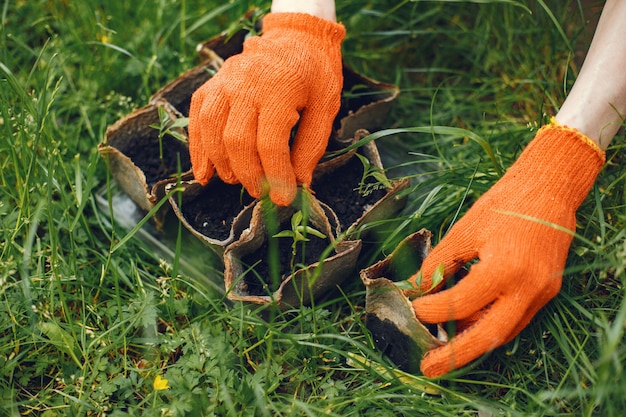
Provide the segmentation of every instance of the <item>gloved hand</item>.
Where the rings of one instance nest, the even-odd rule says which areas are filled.
[[[415,299],[413,304],[418,320],[427,323],[443,323],[449,321],[459,321],[458,332],[447,344],[426,353],[421,363],[422,373],[429,377],[437,377],[464,365],[485,353],[512,340],[529,322],[534,315],[560,290],[563,271],[576,223],[575,212],[587,195],[605,160],[604,152],[582,133],[558,124],[555,120],[543,127],[504,176],[470,208],[427,257],[422,264],[422,291],[431,287],[433,273],[443,263],[445,280],[471,260],[478,259],[467,275],[451,288]]]
[[[253,197],[260,197],[269,185],[269,197],[278,205],[289,205],[295,196],[298,183],[310,185],[314,168],[325,151],[335,117],[340,107],[340,97],[343,81],[342,73],[341,44],[346,31],[341,24],[303,13],[270,13],[263,18],[263,35],[246,39],[242,53],[227,59],[218,73],[197,90],[192,97],[189,119],[189,147],[194,176],[202,184],[207,184],[216,170],[221,179],[228,183],[241,183]],[[290,145],[291,129],[299,122],[297,134]]]

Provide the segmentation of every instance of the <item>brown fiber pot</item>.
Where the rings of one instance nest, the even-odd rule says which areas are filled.
[[[360,276],[366,288],[366,326],[372,334],[376,347],[387,356],[402,370],[412,373],[419,372],[419,365],[423,355],[427,351],[442,345],[448,337],[440,326],[433,330],[436,336],[416,318],[411,302],[404,293],[394,282],[405,281],[417,272],[431,248],[432,233],[423,229],[406,237],[388,257],[361,271]]]
[[[250,196],[240,185],[231,185],[223,182],[216,176],[211,179],[207,185],[203,186],[195,180],[184,181],[179,184],[182,189],[180,193],[172,193],[168,200],[176,216],[191,233],[219,255],[223,255],[224,249],[238,237],[244,229],[249,227],[253,209],[257,201]],[[174,183],[168,186],[169,191],[178,185]]]
[[[337,240],[337,234],[339,229],[336,218],[330,208],[312,197],[305,202],[309,215],[309,224],[327,237],[322,241],[323,254],[316,253],[312,260],[303,262],[301,257],[297,257],[293,269],[289,269],[285,272],[276,271],[274,282],[270,270],[272,262],[278,267],[288,264],[289,261],[276,262],[271,260],[272,249],[268,249],[273,241],[276,246],[275,253],[278,259],[281,254],[290,253],[289,249],[281,251],[279,244],[288,241],[288,238],[277,238],[270,230],[268,216],[268,205],[263,202],[255,205],[249,227],[242,232],[239,239],[228,246],[224,253],[224,280],[229,299],[261,304],[275,303],[284,309],[312,304],[337,287],[348,277],[354,274],[356,264],[361,248],[361,241]],[[275,223],[279,225],[274,231],[284,229],[280,225],[287,225],[295,212],[303,209],[302,202],[296,202],[290,207],[277,207],[273,214]],[[304,251],[311,250],[313,246],[307,242]],[[264,263],[268,267],[260,268]]]
[[[191,177],[191,166],[187,142],[181,141],[172,136],[166,134],[159,144],[159,130],[150,125],[159,124],[158,110],[161,105],[171,120],[175,120],[183,116],[167,102],[156,101],[146,106],[134,111],[107,128],[105,139],[98,147],[99,152],[107,162],[113,176],[124,192],[128,194],[135,203],[144,210],[149,211],[165,194],[165,185],[182,177]],[[185,130],[181,128],[174,128],[180,135],[186,136]]]
[[[171,207],[178,218],[191,233],[223,257],[225,265],[225,283],[231,298],[265,303],[273,299],[283,306],[310,304],[353,274],[361,248],[360,237],[369,230],[367,226],[402,209],[406,201],[404,191],[408,186],[408,180],[391,181],[391,185],[362,206],[362,210],[351,218],[337,217],[332,201],[316,201],[321,211],[310,221],[328,232],[330,250],[324,260],[313,262],[283,277],[278,287],[260,294],[249,294],[241,277],[246,271],[238,261],[252,245],[262,245],[267,236],[263,232],[261,202],[247,198],[245,193],[237,192],[237,187],[224,184],[216,177],[203,187],[193,179],[187,143],[166,135],[160,146],[158,130],[150,125],[159,125],[159,107],[163,108],[171,121],[188,117],[192,93],[219,70],[224,60],[242,50],[247,31],[240,30],[230,34],[217,36],[199,47],[200,64],[188,70],[155,92],[146,106],[132,112],[110,126],[98,148],[118,184],[142,210],[149,211],[170,192],[167,207]],[[342,169],[353,163],[357,152],[366,157],[371,165],[383,168],[375,144],[371,142],[346,152],[341,151],[375,130],[381,128],[393,102],[399,93],[398,87],[363,77],[344,65],[344,82],[339,113],[334,121],[327,152],[315,173],[316,184],[342,181]],[[208,232],[204,224],[216,222],[223,229],[217,232]],[[294,208],[280,209],[281,216],[291,217]],[[168,219],[161,210],[155,217],[157,224]],[[175,129],[182,138],[187,136],[186,127]],[[230,196],[227,209],[223,208],[226,195]],[[158,156],[162,144],[164,157]]]
[[[410,184],[409,179],[388,180],[385,173],[377,147],[374,142],[368,142],[357,148],[353,149],[334,158],[326,160],[319,164],[315,172],[311,187],[319,200],[330,206],[338,217],[342,230],[350,238],[361,238],[367,235],[378,220],[388,219],[403,209],[407,200],[407,190]],[[354,154],[358,154],[366,159],[371,167],[379,172],[387,180],[387,184],[382,183],[370,177],[364,179],[365,168],[363,162]],[[364,129],[357,129],[351,145],[366,137],[370,133]]]

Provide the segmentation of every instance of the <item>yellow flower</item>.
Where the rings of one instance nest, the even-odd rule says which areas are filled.
[[[159,375],[158,374],[154,380],[153,385],[154,390],[160,391],[161,390],[166,390],[170,388],[168,384],[168,380]]]

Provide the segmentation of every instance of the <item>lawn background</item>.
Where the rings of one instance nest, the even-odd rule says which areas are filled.
[[[175,254],[167,260],[139,235],[124,241],[130,229],[108,218],[95,197],[112,193],[115,186],[97,149],[107,126],[145,103],[154,91],[197,63],[195,45],[232,26],[255,2],[239,1],[7,1],[3,1],[0,49],[0,414],[9,416],[150,415],[319,415],[416,416],[578,415],[621,416],[626,405],[624,268],[626,264],[623,130],[608,151],[606,166],[578,214],[579,225],[567,265],[562,291],[515,340],[459,372],[437,381],[399,373],[377,353],[362,322],[364,293],[356,274],[341,296],[317,306],[263,319],[260,308],[227,303],[219,289],[220,270],[213,256],[199,249],[192,254],[181,253],[177,226],[166,240]],[[413,184],[407,210],[387,223],[374,256],[386,253],[405,235],[424,227],[433,231],[437,242],[450,226],[511,165],[539,127],[553,115],[574,81],[590,38],[597,9],[574,1],[372,1],[338,2],[338,18],[349,30],[343,48],[345,61],[362,74],[399,85],[402,91],[388,120],[388,128],[456,127],[466,132],[384,134],[377,142],[391,176],[410,175]],[[186,273],[182,265],[189,261],[203,273]],[[158,385],[159,377],[167,379],[168,388]]]

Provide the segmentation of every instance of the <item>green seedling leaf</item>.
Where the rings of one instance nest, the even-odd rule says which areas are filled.
[[[291,219],[291,222],[292,230],[297,230],[298,226],[300,226],[302,222],[303,218],[303,215],[301,211],[298,211],[294,213]]]
[[[389,189],[390,187],[390,183],[386,176],[381,172],[380,171],[376,171],[371,174],[378,182],[382,183],[388,187]]]
[[[394,285],[401,290],[405,291],[415,290],[415,288],[411,282],[407,280],[402,280],[404,281],[396,281],[395,280]]]
[[[359,160],[360,160],[363,166],[365,171],[368,171],[371,165],[368,159],[364,156],[357,153],[356,154],[355,154]]]
[[[163,125],[165,120],[167,116],[166,111],[165,113],[164,107],[160,105],[157,109],[160,122],[161,122],[161,125]]]
[[[299,210],[294,213],[291,218],[291,230],[284,230],[272,235],[276,238],[287,237],[292,239],[291,247],[292,251],[291,265],[293,270],[295,263],[295,258],[297,251],[297,242],[306,242],[310,241],[306,235],[310,234],[319,238],[323,239],[327,238],[324,234],[310,226],[301,224],[304,218],[303,212]]]
[[[187,139],[185,135],[176,130],[171,129],[176,129],[183,128],[187,127],[189,123],[189,118],[178,118],[172,123],[168,126],[166,130],[169,135],[182,142],[187,142]]]
[[[306,242],[310,240],[304,236],[303,232],[303,228],[304,227],[300,226],[294,231],[294,243],[299,242]]]
[[[420,270],[419,270],[416,277],[415,282],[415,288],[420,288],[422,283],[423,279],[422,271]]]
[[[421,287],[423,279],[422,271],[420,270],[417,274],[414,285],[408,280],[393,282],[397,287],[402,290],[415,291]],[[436,269],[433,273],[432,278],[431,286],[425,291],[421,295],[427,294],[439,285],[444,279],[444,266],[442,262]]]
[[[309,226],[303,226],[304,230],[306,234],[310,234],[321,239],[325,239],[326,237],[326,235],[319,231]]]
[[[369,160],[365,156],[358,154],[355,154],[362,164],[363,166],[363,172],[361,180],[359,184],[359,193],[363,195],[367,195],[372,192],[372,184],[367,184],[366,182],[368,178],[373,178],[376,182],[381,184],[388,189],[392,187],[392,185],[382,169],[379,167],[371,164]]]
[[[187,142],[187,138],[182,134],[180,132],[174,131],[168,129],[167,134],[182,142]]]
[[[281,238],[285,237],[292,238],[294,237],[294,235],[293,231],[289,230],[283,230],[273,235],[274,238]]]
[[[189,122],[189,118],[178,118],[168,127],[173,128],[183,128],[187,126]]]
[[[427,292],[430,292],[442,282],[444,278],[444,266],[442,262],[433,273],[431,286]]]

